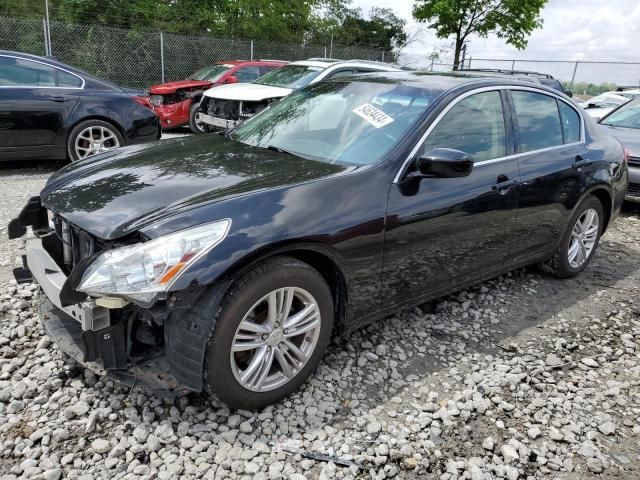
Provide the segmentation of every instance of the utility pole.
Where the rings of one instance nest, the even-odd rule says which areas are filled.
[[[44,52],[51,57],[52,53],[52,49],[50,33],[50,22],[48,4],[48,0],[45,0],[45,6],[46,28],[46,42],[45,42],[48,46],[48,52]]]

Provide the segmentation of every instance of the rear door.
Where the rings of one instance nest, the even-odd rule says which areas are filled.
[[[584,142],[584,127],[581,114],[578,109],[558,96],[538,90],[515,87],[510,90],[510,101],[516,134],[516,148],[521,177],[519,207],[514,233],[515,239],[509,260],[517,263],[548,253],[556,248],[572,210],[579,198],[584,180],[593,170],[591,155]]]
[[[79,95],[84,85],[84,81],[81,77],[54,66],[38,61],[5,55],[0,55],[0,152],[7,154],[11,152],[27,152],[31,150],[39,150],[54,144],[56,139],[64,129],[66,120],[78,101]]]

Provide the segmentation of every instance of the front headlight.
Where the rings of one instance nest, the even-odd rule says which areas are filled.
[[[198,258],[223,240],[228,233],[231,223],[230,218],[187,229],[140,244],[114,249],[103,253],[87,268],[77,289],[90,295],[115,295],[148,302],[159,292],[167,291],[171,285],[186,268]]]

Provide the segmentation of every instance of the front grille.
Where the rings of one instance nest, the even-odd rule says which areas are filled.
[[[240,102],[233,100],[222,100],[210,98],[206,104],[206,111],[204,104],[202,107],[206,114],[223,119],[236,121],[240,119]]]
[[[640,184],[632,183],[630,183],[628,187],[627,194],[627,195],[636,197],[640,197]]]

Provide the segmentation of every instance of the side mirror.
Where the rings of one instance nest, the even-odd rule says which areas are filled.
[[[573,93],[570,91],[565,91],[566,96],[571,97],[573,97]]]
[[[227,84],[238,83],[239,80],[238,79],[236,76],[229,76],[225,81],[224,83]]]
[[[455,178],[468,176],[473,169],[474,161],[472,156],[459,150],[443,148],[437,148],[424,153],[416,161],[417,166],[420,176],[444,178]]]

